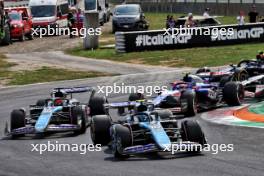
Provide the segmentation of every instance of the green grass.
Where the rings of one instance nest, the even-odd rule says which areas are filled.
[[[7,61],[5,56],[0,54],[0,82],[3,81],[2,84],[13,85],[20,85],[36,83],[45,82],[55,81],[66,80],[78,79],[85,78],[89,78],[101,76],[107,76],[111,74],[108,74],[99,72],[85,71],[74,71],[70,70],[53,68],[47,67],[43,67],[39,69],[35,70],[25,71],[10,71],[11,67],[16,65],[15,63],[11,63]]]
[[[64,69],[60,69],[47,67],[41,67],[43,68],[37,70],[31,71],[25,71],[12,73],[10,79],[11,79],[8,85],[20,85],[36,83],[45,82],[55,81],[68,80],[96,77],[101,76],[105,76],[108,74],[96,72],[77,71],[73,71]]]
[[[9,76],[10,72],[8,69],[13,66],[17,64],[11,63],[6,61],[6,57],[4,55],[0,54],[0,80],[5,78],[5,77]]]
[[[237,63],[239,60],[247,58],[248,59],[254,58],[256,55],[258,50],[264,50],[263,42],[259,44],[250,44],[227,46],[215,47],[205,48],[207,47],[202,48],[180,49],[175,50],[157,51],[134,52],[130,53],[116,53],[114,49],[100,49],[92,51],[87,51],[80,48],[76,48],[71,50],[65,51],[69,54],[90,58],[105,59],[122,62],[135,63],[145,64],[152,65],[159,65],[173,67],[192,67],[215,66],[219,66],[233,63]]]

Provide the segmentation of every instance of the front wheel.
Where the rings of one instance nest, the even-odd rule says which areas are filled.
[[[181,133],[182,139],[183,141],[187,141],[194,142],[199,144],[203,147],[206,142],[206,140],[203,132],[200,126],[197,122],[198,121],[192,120],[183,120],[181,124]],[[195,148],[195,150],[189,152],[199,152],[201,151],[200,149],[202,148]]]
[[[20,128],[25,127],[25,121],[26,123],[25,116],[25,112],[21,110],[17,109],[15,111],[14,109],[11,113],[11,117],[10,121],[11,123],[11,127],[10,125],[11,132],[16,129]],[[19,137],[24,135],[13,135],[13,137]]]
[[[129,155],[127,154],[123,154],[123,150],[127,147],[131,146],[132,144],[132,137],[131,132],[129,128],[120,124],[118,124],[114,126],[113,131],[114,129],[112,136],[113,139],[112,144],[112,151],[114,155],[115,158],[120,159],[124,159],[129,157]]]
[[[91,138],[94,144],[97,144],[106,145],[111,141],[110,132],[110,128],[112,124],[112,121],[110,117],[106,115],[95,115],[97,116],[93,116],[91,121],[90,130]]]
[[[76,125],[79,125],[80,127],[81,128],[73,133],[80,135],[78,134],[84,134],[86,132],[87,126],[85,114],[81,107],[73,107],[72,110],[72,123]]]

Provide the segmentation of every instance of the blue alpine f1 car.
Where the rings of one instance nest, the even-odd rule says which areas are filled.
[[[123,116],[121,120],[114,122],[109,115],[98,115],[92,117],[91,128],[91,137],[94,143],[94,144],[109,145],[115,158],[126,158],[132,155],[143,153],[156,152],[170,152],[173,154],[181,151],[190,152],[200,152],[206,142],[203,131],[196,121],[188,119],[180,122],[176,120],[161,120],[159,112],[160,111],[154,110],[154,105],[152,104],[140,102],[123,102],[119,103],[112,103],[107,105],[108,108],[122,108],[127,107],[131,112]]]
[[[77,134],[85,133],[90,121],[89,117],[93,115],[104,114],[106,113],[104,105],[107,102],[105,97],[95,96],[95,90],[91,87],[76,87],[72,88],[55,88],[52,92],[50,98],[42,99],[38,100],[35,105],[29,105],[29,114],[27,115],[25,109],[16,109],[11,112],[10,123],[10,129],[8,129],[8,123],[6,126],[5,133],[7,136],[18,137],[23,136],[26,134],[43,134],[49,132],[63,132],[72,131]],[[81,103],[77,100],[71,97],[73,93],[81,93],[84,92],[91,92],[90,99],[85,103]],[[67,96],[70,94],[70,97]]]

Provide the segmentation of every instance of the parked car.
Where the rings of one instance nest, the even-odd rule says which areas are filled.
[[[147,30],[149,26],[148,22],[146,21],[145,16],[139,4],[126,4],[124,5],[117,5],[113,11],[112,27],[112,31],[113,33],[117,31],[130,31]]]
[[[25,7],[18,7],[16,8],[10,8],[4,10],[8,12],[8,13],[11,29],[11,38],[14,39],[20,39],[18,40],[23,41],[27,38],[26,37],[31,40],[33,39],[32,30],[32,17],[29,8]]]

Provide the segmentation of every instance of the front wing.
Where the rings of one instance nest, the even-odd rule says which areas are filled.
[[[45,130],[43,133],[48,132],[53,132],[57,133],[62,132],[75,131],[80,130],[80,126],[79,125],[67,124],[61,124],[59,125],[49,125]],[[6,125],[5,131],[5,135],[8,136],[16,135],[29,134],[36,134],[41,132],[37,132],[37,131],[34,126],[27,126],[11,130],[8,130],[8,125]]]

